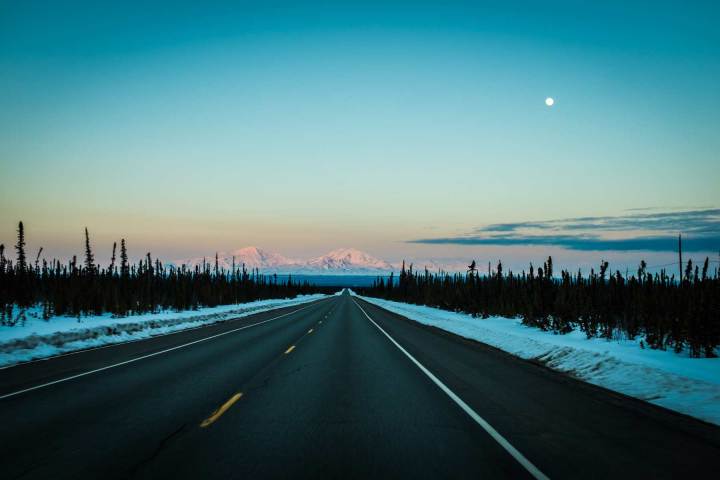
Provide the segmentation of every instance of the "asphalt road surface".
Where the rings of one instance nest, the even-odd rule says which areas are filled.
[[[720,469],[720,428],[576,380],[478,343],[420,325],[347,294],[303,305],[279,309],[216,325],[135,342],[72,354],[0,370],[0,478],[33,478],[649,478],[716,477]]]

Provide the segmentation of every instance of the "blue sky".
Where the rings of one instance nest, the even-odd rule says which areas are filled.
[[[484,239],[483,226],[586,217],[627,217],[628,209],[663,207],[656,211],[699,210],[720,207],[720,28],[720,8],[716,2],[648,2],[500,2],[200,2],[196,3],[0,2],[0,242],[11,243],[17,219],[26,221],[32,242],[42,243],[49,255],[80,251],[82,228],[87,225],[102,246],[124,235],[139,254],[149,250],[170,259],[254,244],[292,255],[314,255],[338,246],[354,246],[385,258],[498,257],[519,262],[545,254],[547,245],[439,242],[469,235]],[[651,231],[625,230],[623,239],[675,235],[672,225]],[[617,252],[618,258],[661,257],[666,254],[650,247],[646,252]],[[580,261],[569,244],[551,243],[569,264]],[[608,253],[600,248],[582,253],[591,260]],[[543,104],[547,95],[557,99],[552,109]]]

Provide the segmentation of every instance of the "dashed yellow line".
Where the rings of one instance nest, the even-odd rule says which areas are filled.
[[[205,428],[209,426],[219,419],[227,410],[243,396],[242,391],[234,395],[227,401],[216,410],[212,414],[212,415],[201,422],[200,427]],[[283,353],[286,355],[291,353],[296,347],[296,345],[292,345]],[[314,332],[314,328],[310,328],[306,334],[310,334]],[[322,320],[319,320],[318,324],[322,324]],[[324,317],[327,318],[327,313]]]
[[[241,398],[243,394],[241,392],[234,395],[219,408],[209,417],[204,420],[199,427],[206,428],[217,420],[236,402]]]

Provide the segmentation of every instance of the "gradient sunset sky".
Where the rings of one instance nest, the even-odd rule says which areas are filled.
[[[82,228],[88,226],[101,256],[122,236],[137,256],[149,251],[168,260],[255,245],[291,256],[313,256],[341,246],[353,246],[385,259],[418,258],[498,260],[519,264],[553,254],[558,265],[597,264],[601,258],[673,262],[673,244],[665,241],[683,230],[695,255],[717,257],[720,241],[720,5],[712,1],[608,1],[406,2],[0,2],[0,242],[12,246],[18,219],[26,222],[30,247],[44,246],[49,257],[82,252]],[[545,97],[554,97],[555,106],[545,106]]]

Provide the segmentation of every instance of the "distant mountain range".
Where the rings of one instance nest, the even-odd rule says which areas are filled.
[[[377,258],[365,252],[351,248],[343,248],[334,250],[324,255],[306,260],[301,260],[289,258],[277,253],[267,251],[251,246],[231,252],[218,252],[218,264],[227,270],[231,269],[234,261],[238,269],[243,263],[248,270],[257,268],[266,273],[321,274],[354,274],[359,275],[388,273],[399,268],[398,266]],[[175,264],[183,264],[193,267],[197,265],[202,265],[203,261],[214,266],[215,255],[205,257],[200,257],[176,261]]]

